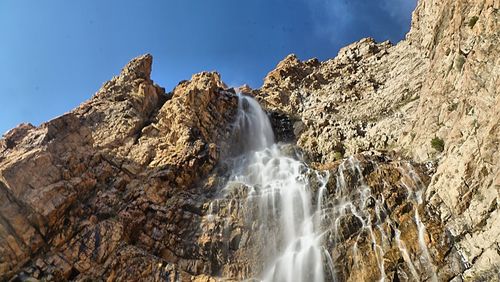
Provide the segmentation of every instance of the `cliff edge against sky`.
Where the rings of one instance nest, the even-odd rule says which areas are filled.
[[[249,255],[244,226],[233,225],[223,239],[214,235],[218,226],[203,226],[209,200],[225,180],[223,159],[231,154],[232,123],[237,111],[238,97],[222,81],[218,72],[204,72],[182,82],[169,94],[151,80],[152,56],[144,55],[132,60],[117,77],[105,83],[93,97],[72,111],[37,127],[23,124],[7,132],[0,141],[0,280],[24,281],[29,278],[52,280],[153,280],[172,275],[183,281],[207,281],[222,276],[229,280],[253,274],[245,262]],[[403,226],[408,220],[403,203],[397,199],[401,177],[396,173],[402,160],[414,163],[425,184],[423,202],[417,207],[427,228],[426,240],[438,280],[479,281],[499,279],[500,259],[500,94],[500,57],[500,0],[420,0],[413,16],[412,28],[406,39],[394,46],[390,42],[377,43],[371,39],[365,39],[343,48],[335,58],[323,62],[313,59],[302,62],[291,54],[266,76],[260,89],[243,91],[255,96],[269,113],[279,140],[294,141],[312,167],[335,172],[344,156],[357,155],[366,167],[376,161],[387,170],[380,176],[369,169],[363,172],[369,181],[385,181],[394,189],[379,195],[396,198],[394,215]],[[402,257],[387,250],[388,278],[404,280],[399,271]],[[376,275],[346,263],[345,281]],[[347,224],[345,245],[357,231],[355,226]],[[411,257],[423,255],[412,244],[407,242]],[[404,238],[411,240],[419,236],[410,228]],[[421,279],[430,277],[422,270]]]

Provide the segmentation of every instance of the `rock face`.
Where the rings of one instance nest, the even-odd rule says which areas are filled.
[[[458,253],[449,247],[450,238],[443,230],[443,225],[440,221],[426,215],[423,203],[423,193],[429,182],[429,170],[426,166],[413,164],[407,161],[396,161],[381,153],[366,152],[334,163],[322,164],[312,168],[306,168],[307,181],[313,195],[315,209],[314,218],[320,222],[319,230],[323,238],[324,249],[326,253],[323,269],[327,281],[374,281],[386,279],[392,281],[424,281],[431,280],[448,281],[463,270]],[[232,183],[224,188],[229,192],[211,202],[208,214],[203,218],[202,225],[205,241],[213,250],[222,250],[222,277],[229,277],[240,281],[259,277],[270,257],[269,242],[278,240],[280,222],[274,221],[262,216],[262,201],[256,200],[259,196],[252,187],[237,183]],[[281,150],[294,152],[293,146]],[[258,232],[264,228],[266,232]]]
[[[194,202],[204,189],[200,182],[208,176],[225,148],[222,146],[235,113],[237,100],[234,94],[226,91],[218,73],[203,73],[193,76],[192,80],[181,83],[169,94],[150,80],[152,56],[146,55],[132,60],[117,77],[106,83],[93,98],[73,111],[40,126],[22,125],[8,132],[0,142],[0,208],[0,280],[6,279],[18,273],[17,278],[29,277],[60,280],[108,277],[112,280],[174,275],[185,278],[189,276],[169,264],[176,262],[185,271],[193,271],[207,264],[190,241],[195,236],[202,200]]]
[[[323,62],[313,59],[303,62],[293,55],[287,57],[265,78],[262,88],[253,90],[246,86],[239,89],[256,97],[268,112],[279,141],[294,142],[311,168],[329,175],[326,198],[332,210],[341,211],[338,199],[349,200],[357,209],[334,214],[324,245],[334,267],[326,269],[341,281],[375,280],[384,277],[393,281],[431,280],[462,281],[500,281],[500,147],[500,67],[499,0],[420,0],[407,39],[395,45],[367,38],[343,48],[335,58]],[[237,205],[247,197],[244,186],[214,204],[218,191],[227,181],[227,164],[222,161],[231,154],[232,125],[238,110],[238,99],[233,90],[227,88],[217,73],[200,73],[181,83],[169,94],[151,80],[152,56],[145,55],[132,60],[118,76],[107,82],[91,99],[72,111],[39,126],[23,124],[6,133],[0,141],[0,280],[100,280],[192,281],[239,280],[255,277],[262,269],[259,260],[264,240],[251,231],[260,224],[258,219],[248,222],[247,211]],[[370,196],[361,203],[360,189]],[[311,188],[318,189],[311,177]],[[341,190],[336,183],[346,184]]]
[[[490,55],[500,53],[500,28],[499,1],[455,1],[448,3],[431,2],[420,5],[415,13],[417,20],[408,40],[420,42],[420,47],[429,58],[431,68],[422,87],[418,108],[413,114],[416,120],[409,128],[416,135],[403,137],[400,142],[403,148],[412,148],[412,155],[418,160],[433,158],[436,152],[429,145],[429,140],[436,136],[444,141],[443,152],[438,157],[439,165],[427,193],[427,199],[455,238],[457,248],[462,255],[468,268],[464,274],[464,278],[490,280],[499,277],[500,251],[500,239],[499,235],[500,217],[498,208],[500,199],[500,152],[500,99],[499,90],[500,58]],[[433,30],[431,38],[429,29]]]
[[[366,150],[393,147],[398,137],[402,135],[404,126],[410,122],[410,118],[404,113],[412,111],[417,107],[418,94],[422,84],[424,74],[428,67],[428,62],[419,58],[419,51],[405,41],[394,47],[388,42],[378,44],[369,38],[343,48],[336,58],[321,63],[314,59],[302,63],[293,55],[288,56],[265,78],[263,87],[256,94],[270,110],[281,112],[294,117],[297,121],[295,126],[299,145],[311,154],[316,161],[329,162],[344,156],[357,153]]]
[[[393,46],[386,42],[379,44],[370,39],[364,39],[341,50],[336,58],[321,63],[314,59],[302,63],[293,55],[287,57],[267,76],[261,89],[254,92],[270,110],[291,115],[296,121],[295,132],[299,144],[315,161],[328,162],[364,150],[393,150],[406,157],[418,161],[435,161],[438,165],[425,196],[428,211],[436,215],[449,232],[466,268],[460,277],[469,280],[482,280],[499,279],[500,258],[498,228],[500,224],[498,206],[500,198],[500,133],[499,58],[491,55],[500,52],[499,1],[425,1],[420,1],[413,16],[412,28],[405,41]]]

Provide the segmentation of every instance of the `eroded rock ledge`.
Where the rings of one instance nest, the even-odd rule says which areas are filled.
[[[286,58],[265,78],[263,87],[253,92],[269,110],[287,114],[294,117],[298,144],[317,162],[327,162],[365,150],[393,151],[406,158],[418,161],[434,161],[438,166],[426,193],[428,210],[445,223],[467,268],[459,277],[469,280],[481,280],[499,279],[500,245],[499,229],[500,221],[498,209],[500,197],[500,102],[499,57],[494,55],[500,51],[499,1],[489,0],[465,1],[443,1],[421,0],[413,15],[412,28],[405,40],[394,46],[387,42],[377,43],[370,39],[364,39],[342,49],[337,57],[321,63],[314,59],[302,62],[292,55]]]
[[[33,276],[50,280],[108,277],[119,279],[141,279],[142,273],[148,277],[153,273],[152,266],[162,271],[168,268],[168,262],[180,264],[180,271],[195,273],[210,267],[208,258],[204,259],[192,242],[203,199],[202,192],[211,186],[200,184],[218,163],[236,108],[237,100],[234,94],[227,92],[217,73],[201,73],[178,85],[172,93],[167,93],[150,79],[152,56],[146,55],[132,60],[118,76],[105,83],[92,99],[70,112],[38,127],[22,125],[8,132],[0,142],[0,231],[0,279],[7,279],[17,273],[18,278]],[[123,271],[130,267],[134,268],[132,272]]]
[[[200,73],[181,83],[169,94],[150,79],[152,56],[144,55],[131,61],[118,76],[107,82],[91,99],[72,111],[37,127],[25,123],[7,132],[0,141],[0,280],[36,278],[50,280],[147,280],[172,279],[209,281],[222,274],[237,280],[250,271],[244,260],[246,255],[224,246],[242,246],[243,226],[234,225],[226,237],[209,237],[201,225],[207,210],[207,203],[224,180],[224,166],[220,161],[229,148],[232,122],[237,109],[237,98],[216,73]],[[383,168],[383,175],[368,169],[364,176],[375,181],[387,177],[389,190],[379,189],[376,193],[384,196],[399,195],[400,179],[397,168],[406,158],[415,161],[426,187],[422,202],[417,208],[429,233],[425,238],[440,279],[478,281],[499,279],[500,245],[499,199],[500,195],[500,82],[499,1],[495,0],[421,0],[414,14],[411,30],[406,39],[396,45],[364,39],[342,49],[337,57],[323,62],[314,59],[303,62],[293,55],[287,56],[265,79],[261,89],[243,89],[256,97],[271,114],[280,140],[293,140],[315,168],[335,172],[345,156],[356,155],[369,167],[376,160]],[[415,213],[405,213],[405,204],[395,198],[394,219],[403,224]],[[347,271],[338,274],[347,281],[376,274],[358,271],[346,262]],[[394,280],[400,268],[400,258],[393,251],[387,259]],[[357,229],[347,221],[346,242],[335,247],[339,253]],[[383,157],[366,157],[373,150],[381,151]],[[424,173],[425,162],[432,169]],[[409,231],[408,241],[416,239]]]

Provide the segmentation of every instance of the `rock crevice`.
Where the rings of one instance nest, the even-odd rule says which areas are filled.
[[[278,140],[297,144],[288,149],[292,155],[302,155],[309,167],[330,174],[328,197],[335,204],[335,184],[341,173],[352,190],[369,185],[371,198],[365,203],[352,202],[365,208],[361,217],[351,214],[340,215],[335,235],[324,242],[329,254],[338,267],[332,271],[341,281],[379,280],[381,273],[394,281],[408,280],[493,281],[499,278],[500,129],[499,34],[500,2],[496,0],[420,0],[413,16],[412,27],[405,40],[395,45],[366,38],[341,49],[336,57],[322,62],[315,59],[303,61],[290,54],[266,76],[261,89],[239,88],[243,92],[255,97],[268,112]],[[247,188],[241,187],[221,201],[217,212],[211,204],[227,181],[228,167],[222,160],[230,155],[233,123],[238,110],[238,98],[216,72],[202,72],[178,84],[170,94],[151,80],[153,57],[147,54],[132,60],[91,98],[72,111],[39,126],[23,124],[6,133],[0,141],[0,280],[125,280],[213,281],[217,279],[237,280],[255,277],[259,271],[259,235],[252,233],[242,209],[234,211],[232,202],[242,202]],[[221,221],[206,221],[211,214]],[[317,186],[311,176],[311,188]],[[345,167],[359,167],[358,172]],[[360,260],[369,268],[360,267]]]

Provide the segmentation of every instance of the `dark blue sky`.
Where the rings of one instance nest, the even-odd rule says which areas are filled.
[[[395,42],[401,40],[409,29],[411,14],[417,0],[249,0],[245,1],[227,0],[146,0],[142,1],[120,0],[45,0],[0,0],[0,134],[22,122],[30,122],[36,125],[70,110],[93,95],[103,83],[118,73],[131,58],[144,53],[152,53],[154,57],[153,79],[169,91],[181,80],[190,78],[193,73],[208,70],[218,70],[227,84],[234,86],[246,83],[255,88],[260,87],[263,78],[286,54],[295,53],[302,59],[314,57],[324,60],[335,56],[341,47],[368,35],[379,41],[388,40]]]

